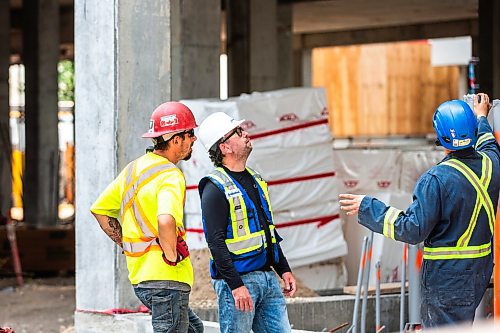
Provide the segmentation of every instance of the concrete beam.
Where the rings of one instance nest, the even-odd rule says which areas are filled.
[[[123,255],[101,230],[89,212],[90,206],[97,196],[127,163],[142,154],[150,142],[140,137],[148,129],[149,117],[153,109],[162,102],[184,98],[219,97],[219,0],[172,0],[168,1],[158,0],[103,1],[97,0],[75,0],[75,31],[76,99],[77,103],[76,132],[76,273],[76,308],[80,310],[103,310],[113,308],[136,308],[139,304],[130,284]]]
[[[55,225],[57,221],[58,187],[58,88],[58,79],[57,66],[59,58],[59,29],[58,0],[45,0],[43,1],[28,1],[24,3],[25,23],[23,29],[24,59],[26,78],[25,100],[26,158],[23,186],[24,219],[28,225]]]
[[[11,205],[11,153],[11,146],[9,122],[9,83],[10,47],[0,47],[0,149],[2,157],[0,159],[0,216],[6,216],[9,212]],[[9,4],[9,0],[0,0],[0,45],[9,45],[10,39],[9,31],[10,27]]]
[[[295,35],[294,40],[294,49],[308,49],[318,47],[340,46],[345,45],[373,43],[393,42],[402,41],[449,37],[462,36],[476,36],[478,33],[478,20],[474,19],[468,19],[455,21],[418,24],[403,26],[374,28],[357,30],[303,34]]]

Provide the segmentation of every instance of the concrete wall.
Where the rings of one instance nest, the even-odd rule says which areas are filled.
[[[315,331],[328,331],[339,326],[344,323],[351,323],[355,297],[350,295],[343,295],[341,296],[334,296],[303,298],[293,298],[287,300],[288,315],[291,324],[296,329]],[[386,332],[399,331],[399,295],[383,295],[381,298],[381,323],[386,326]],[[217,308],[198,307],[192,306],[193,309],[202,320],[211,321],[218,321]],[[367,331],[375,331],[375,297],[368,297],[367,310]]]

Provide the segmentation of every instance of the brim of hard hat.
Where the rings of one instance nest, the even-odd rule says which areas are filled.
[[[175,132],[160,134],[156,133],[152,133],[148,132],[145,133],[140,137],[145,138],[154,138],[162,136],[164,136],[164,139],[167,134],[170,134],[170,138],[171,137],[176,134],[193,129],[199,126],[197,124],[195,127],[181,130]]]
[[[240,125],[246,121],[247,120],[243,119],[241,120],[233,120],[231,123],[232,126],[230,130],[229,130],[211,146],[209,150],[213,149],[216,144],[221,140],[228,134],[236,128],[240,126]]]

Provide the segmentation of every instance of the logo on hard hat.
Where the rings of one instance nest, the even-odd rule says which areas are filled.
[[[165,127],[172,126],[178,124],[178,119],[176,115],[177,114],[174,114],[170,115],[164,116],[160,118],[160,127]]]
[[[450,129],[450,133],[453,138],[457,137],[456,136],[455,131],[454,129]]]
[[[466,146],[470,144],[472,140],[469,138],[467,139],[462,140],[454,139],[453,142],[453,146],[456,147],[461,147]]]
[[[149,128],[148,132],[151,133],[155,132],[154,131],[154,120],[151,119],[149,124]]]

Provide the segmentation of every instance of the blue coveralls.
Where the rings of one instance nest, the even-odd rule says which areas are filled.
[[[479,304],[489,283],[493,271],[492,229],[494,225],[500,187],[500,151],[485,116],[478,119],[478,138],[475,149],[469,148],[452,152],[437,165],[425,172],[417,182],[413,195],[413,202],[405,213],[372,197],[364,196],[359,209],[359,223],[378,233],[399,241],[414,244],[424,241],[424,259],[422,269],[421,291],[422,295],[421,314],[424,327],[431,327],[466,321],[473,322],[475,310]],[[462,172],[452,165],[462,166],[461,162],[478,177]]]

